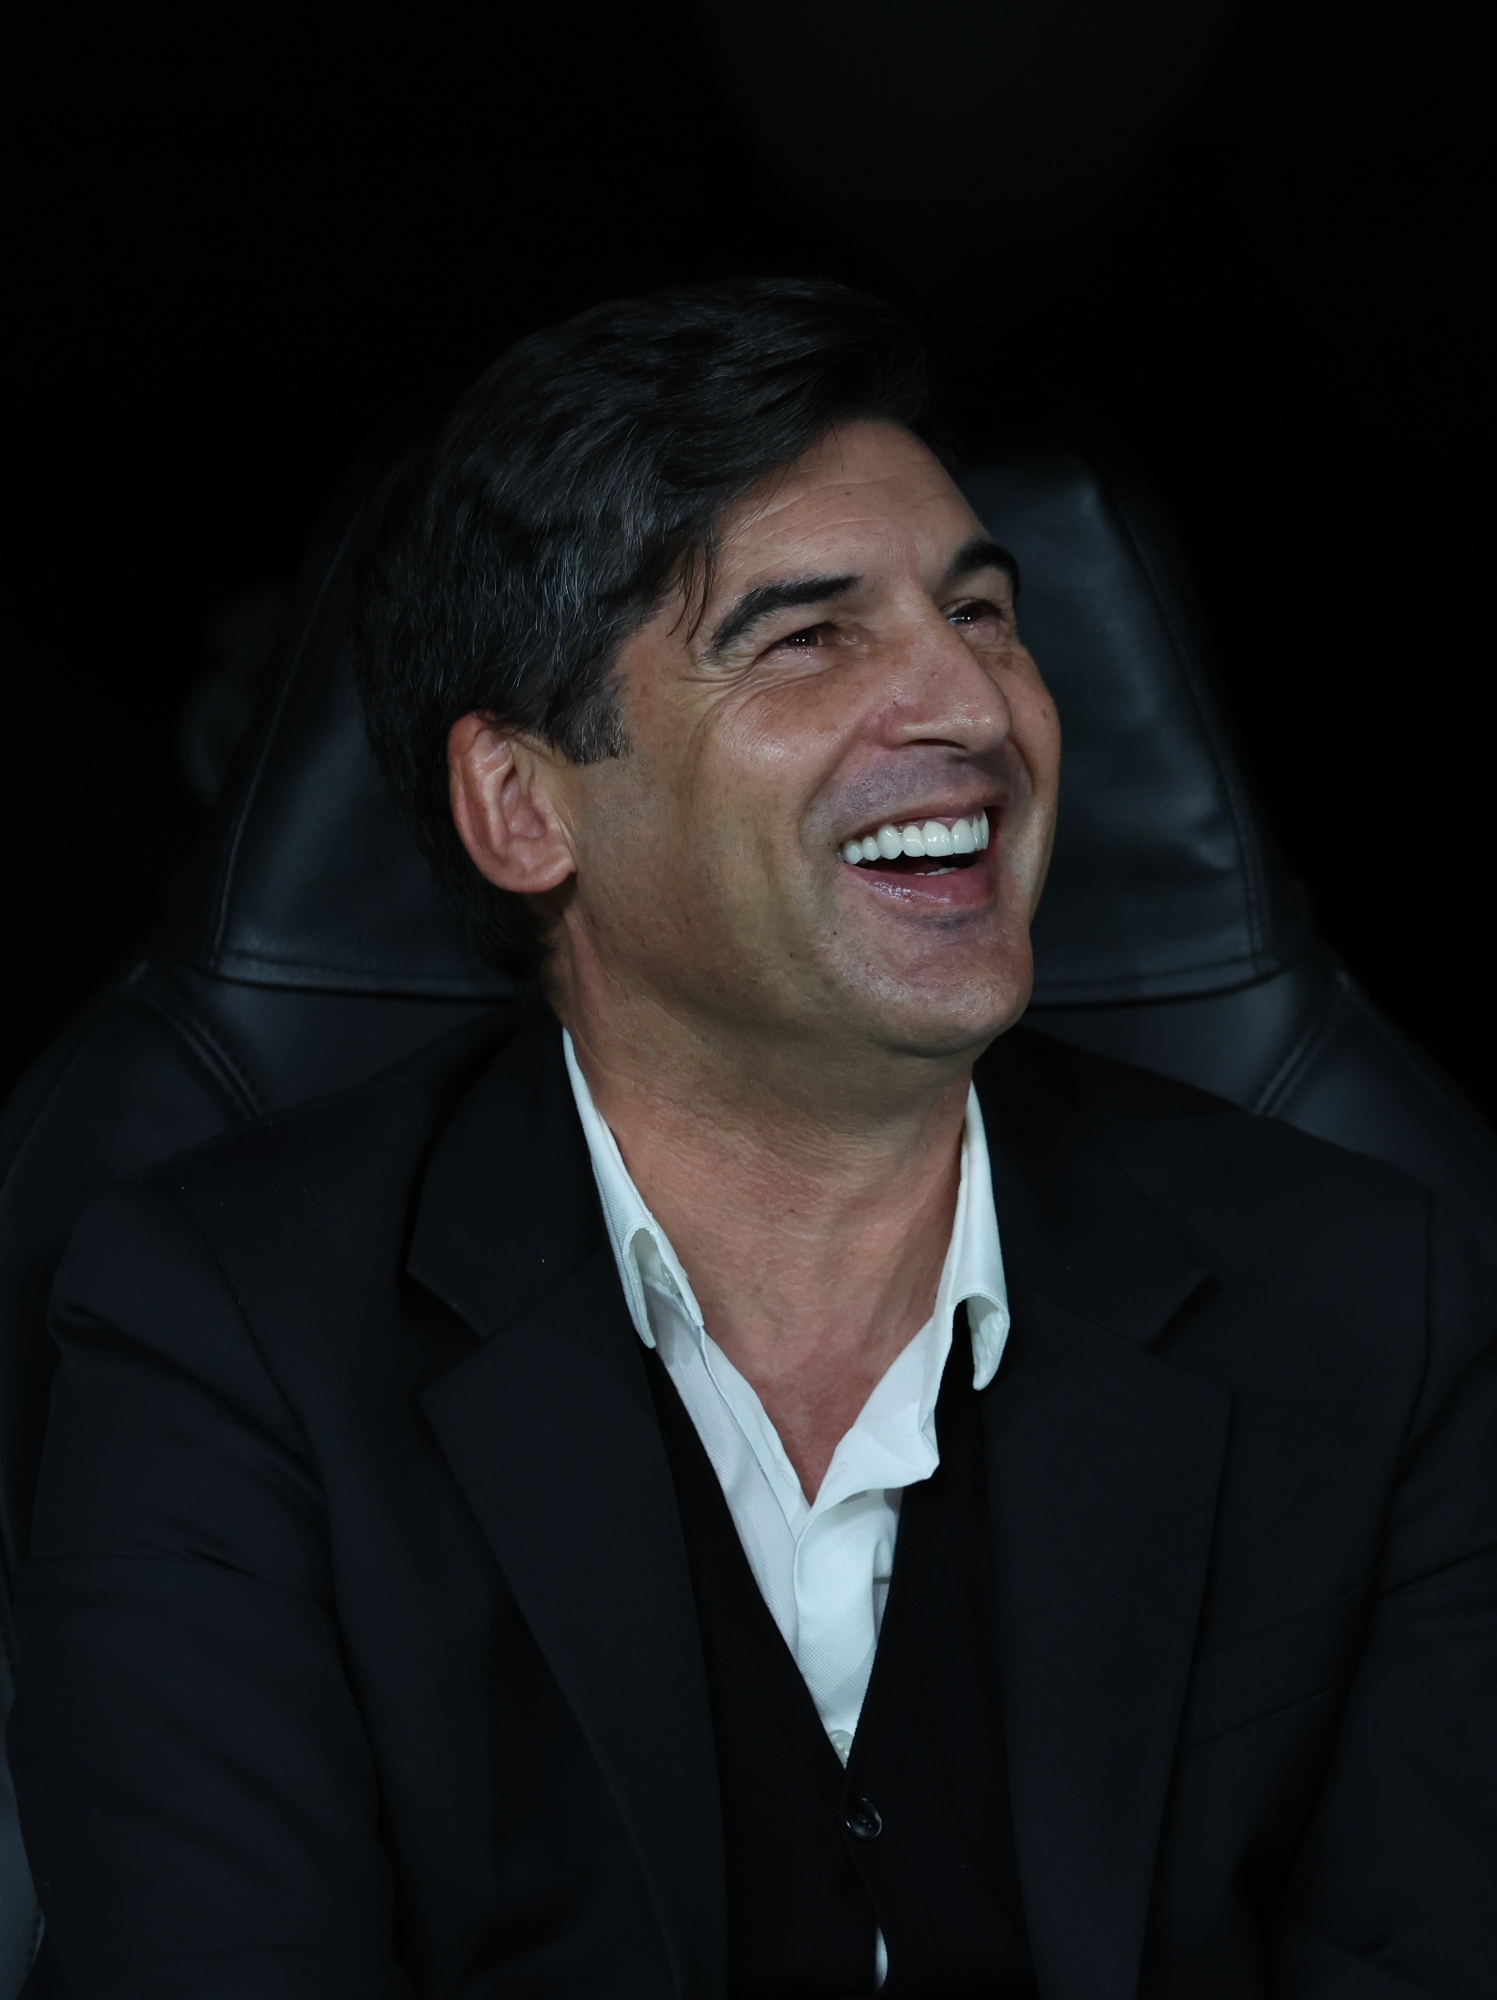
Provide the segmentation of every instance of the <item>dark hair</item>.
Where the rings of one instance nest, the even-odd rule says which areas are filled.
[[[678,582],[704,591],[721,513],[768,474],[800,457],[836,424],[864,417],[892,421],[930,438],[924,370],[910,334],[885,306],[831,281],[738,281],[598,306],[513,346],[388,479],[373,503],[356,572],[353,627],[367,727],[380,762],[421,844],[484,957],[507,972],[533,972],[539,952],[527,898],[494,889],[467,857],[450,816],[445,741],[454,722],[475,710],[536,733],[579,763],[624,750],[611,675],[620,647]]]

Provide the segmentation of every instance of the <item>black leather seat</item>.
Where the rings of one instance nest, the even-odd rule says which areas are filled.
[[[1453,1084],[1383,1016],[1315,932],[1306,894],[1286,869],[1252,797],[1212,687],[1206,634],[1171,530],[1142,493],[1102,481],[1073,455],[1054,453],[992,465],[966,482],[975,511],[1021,564],[1020,626],[1055,695],[1064,733],[1061,805],[1054,862],[1035,930],[1037,979],[1029,1024],[1087,1048],[1176,1077],[1335,1143],[1397,1164],[1462,1208],[1490,1267],[1497,1272],[1497,1139]]]
[[[1048,1032],[1191,1081],[1325,1137],[1399,1163],[1464,1206],[1497,1268],[1497,1144],[1433,1066],[1382,1018],[1315,936],[1306,905],[1253,808],[1205,678],[1199,629],[1180,568],[1158,523],[1071,456],[1053,455],[994,465],[968,482],[976,510],[1022,563],[1022,625],[1058,699],[1066,738],[1061,833],[1037,935],[1039,981],[1031,1020]],[[471,954],[381,786],[362,732],[344,635],[352,530],[346,527],[317,556],[293,617],[281,670],[244,746],[216,817],[156,936],[28,1074],[0,1121],[0,1620],[23,1549],[50,1368],[44,1309],[52,1273],[80,1206],[104,1183],[275,1109],[354,1083],[512,992]],[[10,1798],[0,1795],[0,2000],[16,1992],[31,1954],[36,1918]]]

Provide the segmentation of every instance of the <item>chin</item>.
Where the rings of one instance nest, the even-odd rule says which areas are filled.
[[[975,1058],[1019,1019],[1029,1001],[1033,979],[1032,962],[1026,950],[1021,963],[964,977],[939,977],[882,984],[877,991],[865,991],[865,1001],[877,1038],[894,1051],[932,1059]]]

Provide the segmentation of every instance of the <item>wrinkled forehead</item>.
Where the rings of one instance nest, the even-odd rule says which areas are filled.
[[[859,574],[941,573],[954,551],[980,527],[949,473],[921,441],[899,426],[862,421],[833,431],[793,465],[778,470],[727,511],[717,529],[708,604],[767,573],[796,567],[855,568]]]

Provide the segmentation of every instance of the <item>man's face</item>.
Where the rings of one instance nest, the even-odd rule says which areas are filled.
[[[1029,929],[1051,848],[1060,741],[1055,710],[1017,633],[1010,574],[943,468],[917,440],[892,425],[861,423],[843,430],[734,510],[723,524],[709,595],[694,619],[678,595],[624,646],[618,671],[625,754],[567,771],[567,810],[578,874],[565,903],[561,949],[586,952],[607,981],[691,1014],[714,1040],[723,1030],[944,1056],[978,1051],[1022,1012],[1032,983]],[[930,853],[887,858],[893,835],[934,824],[948,831],[923,837]]]

